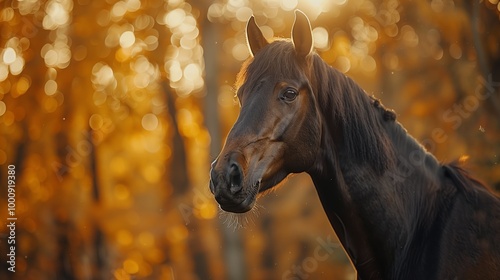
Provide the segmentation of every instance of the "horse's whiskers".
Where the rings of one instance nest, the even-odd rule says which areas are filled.
[[[235,213],[227,212],[223,210],[219,209],[219,217],[228,228],[233,228],[233,230],[245,228],[249,225],[254,225],[256,221],[260,214],[260,210],[265,208],[261,204],[255,203],[251,210],[245,213]]]

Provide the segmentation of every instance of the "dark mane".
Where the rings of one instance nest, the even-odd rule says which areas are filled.
[[[493,190],[489,188],[485,184],[470,176],[466,170],[461,167],[459,162],[455,161],[447,164],[443,164],[443,168],[445,171],[445,175],[451,179],[455,187],[466,197],[469,202],[473,203],[478,200],[476,198],[479,192],[486,192],[493,195],[498,198],[500,197],[496,194]]]
[[[383,128],[383,120],[394,120],[396,115],[382,107],[380,103],[367,95],[361,87],[350,78],[327,64],[317,54],[313,54],[310,59],[312,66],[312,80],[315,92],[318,96],[318,102],[321,107],[321,112],[325,114],[325,118],[332,120],[337,120],[337,124],[341,126],[342,140],[344,145],[345,153],[353,155],[356,160],[361,164],[366,164],[374,167],[379,174],[391,167],[394,162],[394,153],[388,136]],[[331,133],[332,128],[329,128]]]

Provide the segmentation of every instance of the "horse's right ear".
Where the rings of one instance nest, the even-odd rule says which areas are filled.
[[[246,30],[247,40],[249,47],[251,55],[254,56],[256,55],[258,51],[268,44],[268,42],[263,35],[260,29],[256,24],[254,16],[251,16],[251,17],[248,21]]]

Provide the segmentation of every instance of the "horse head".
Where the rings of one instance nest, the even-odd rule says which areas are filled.
[[[291,40],[278,40],[268,42],[255,22],[254,16],[249,19],[246,30],[248,45],[252,56],[243,65],[237,80],[237,94],[241,107],[239,116],[229,133],[223,148],[216,160],[212,163],[210,188],[221,208],[226,211],[240,213],[249,211],[255,203],[257,194],[275,186],[291,173],[300,173],[308,170],[314,163],[319,151],[321,130],[321,120],[309,78],[308,67],[313,45],[311,28],[308,18],[301,11],[296,11]]]

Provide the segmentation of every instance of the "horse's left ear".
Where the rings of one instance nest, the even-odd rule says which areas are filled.
[[[295,10],[295,21],[292,28],[292,41],[294,45],[295,50],[297,54],[303,57],[307,56],[312,51],[313,41],[311,27],[308,17],[300,10]]]
[[[258,51],[268,44],[268,41],[266,40],[257,24],[256,24],[254,16],[251,16],[251,17],[248,21],[246,30],[247,40],[250,52],[252,56],[255,56]]]

